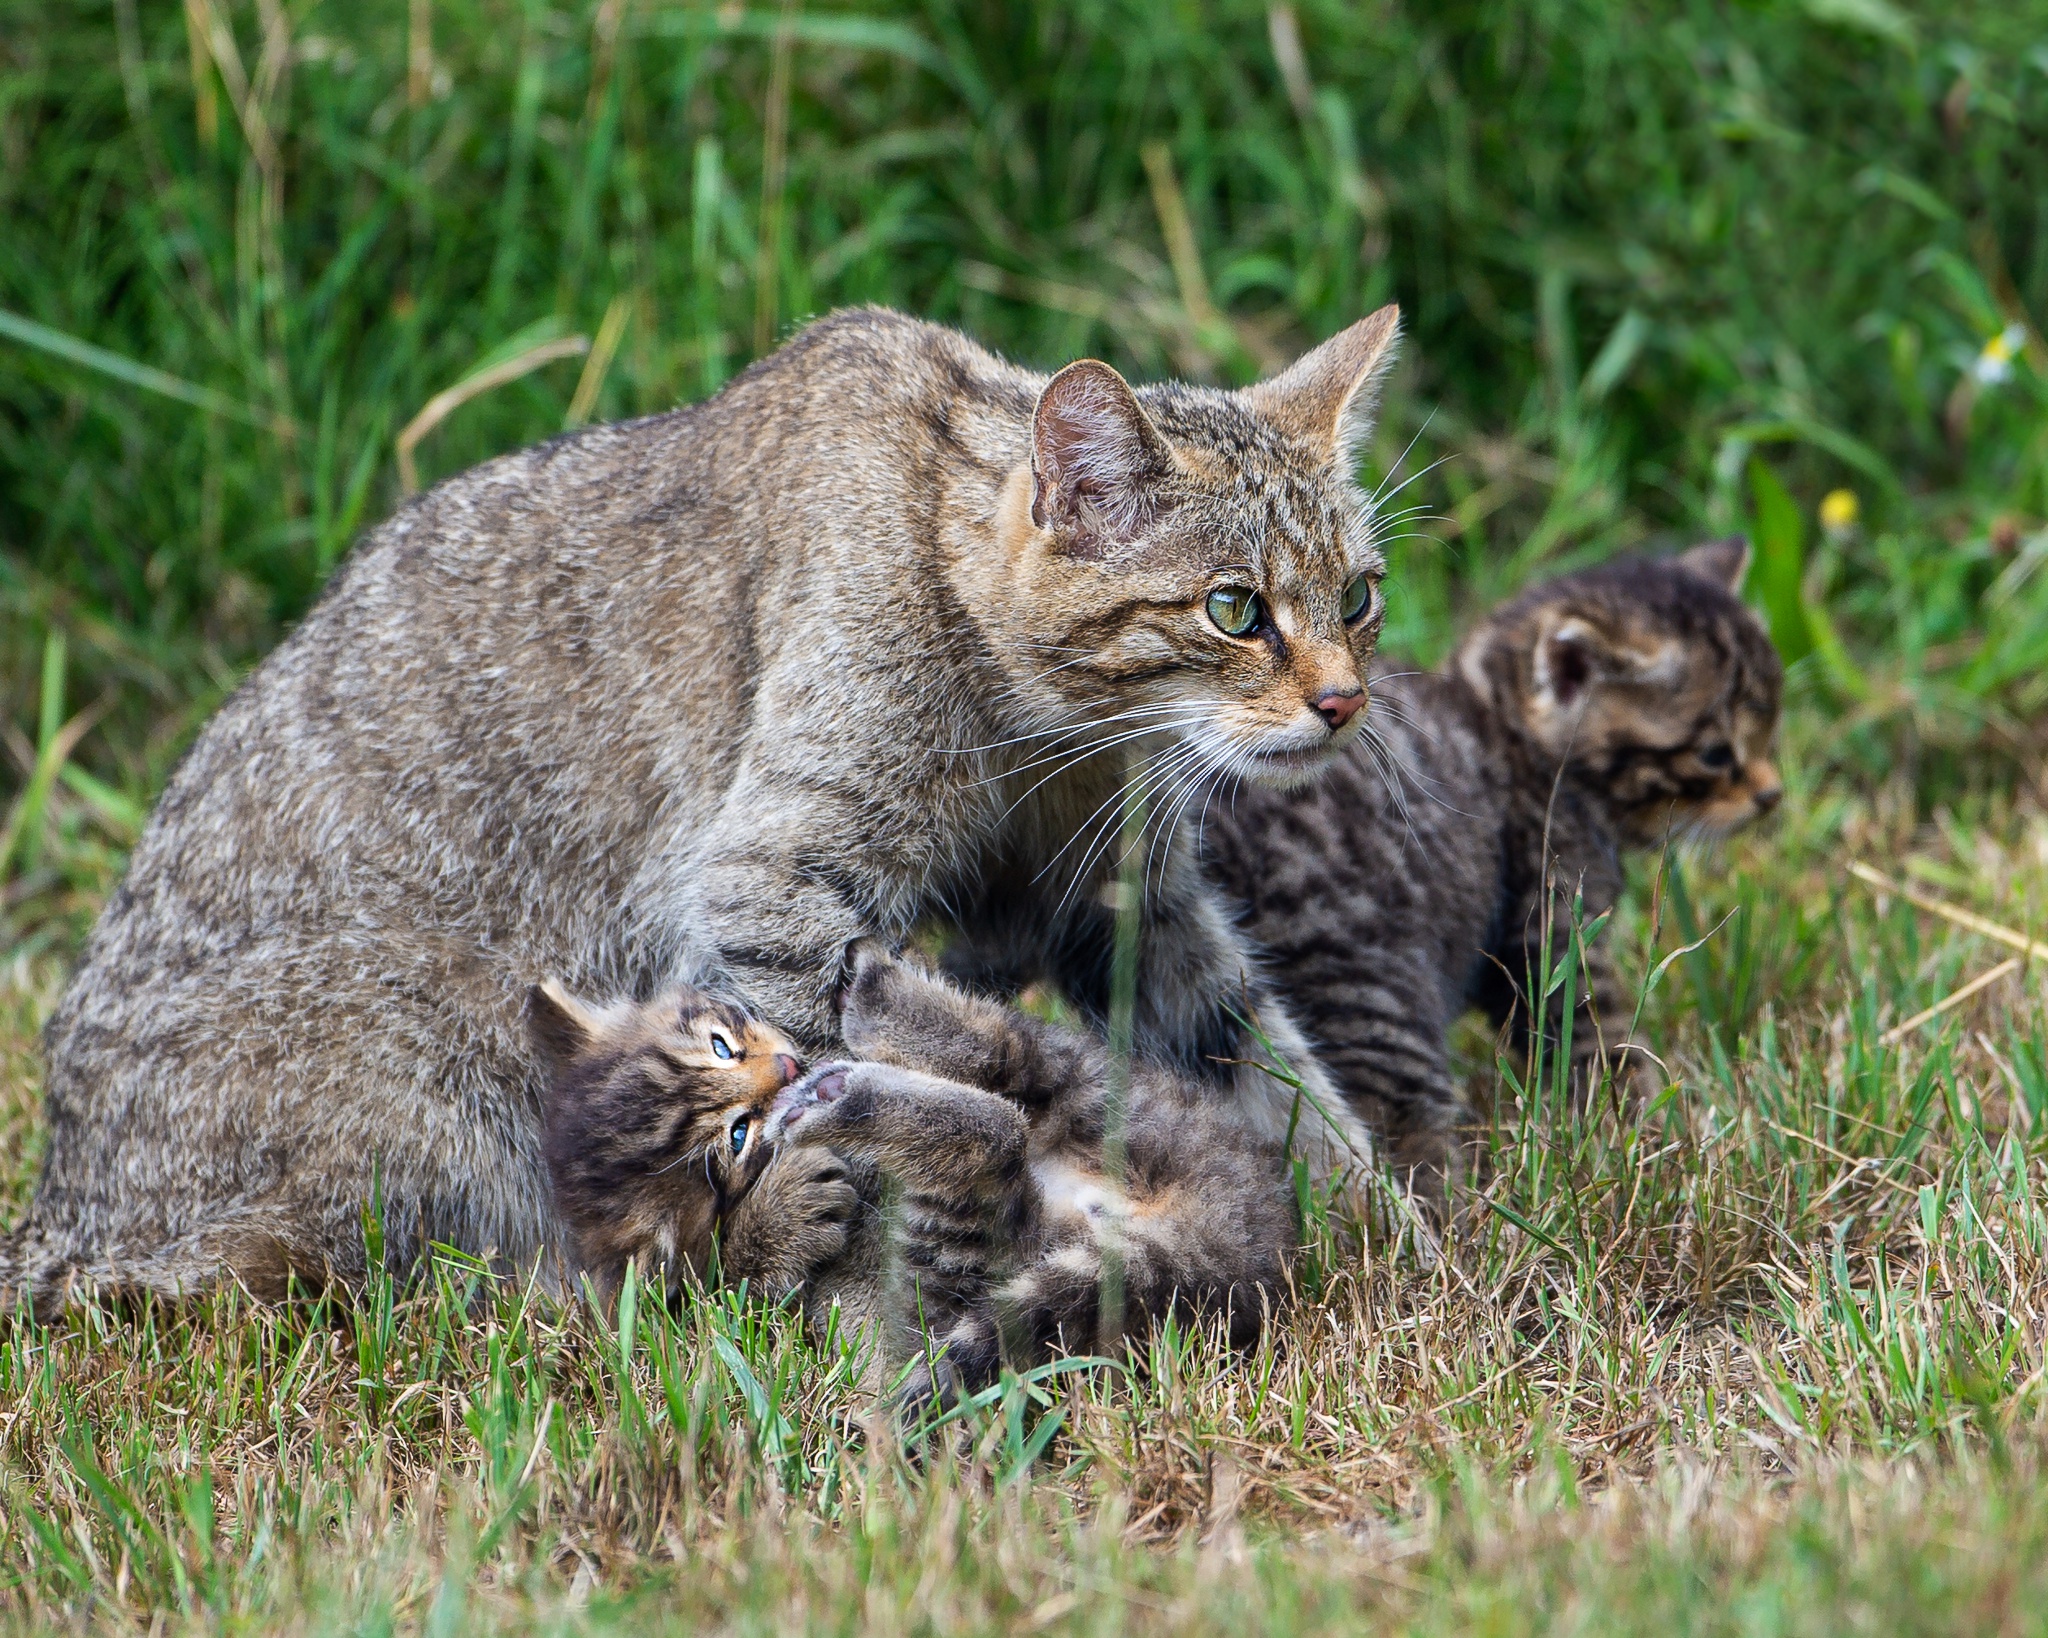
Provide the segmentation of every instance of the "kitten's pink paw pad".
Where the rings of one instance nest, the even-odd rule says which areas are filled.
[[[827,1104],[835,1101],[845,1093],[849,1064],[828,1064],[814,1070],[794,1090],[798,1097],[812,1104]]]

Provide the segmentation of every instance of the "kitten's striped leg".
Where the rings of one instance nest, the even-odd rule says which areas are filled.
[[[890,955],[874,941],[864,941],[855,948],[841,1016],[841,1030],[849,1048],[862,1056],[977,1087],[1035,1111],[1100,1082],[1105,1064],[1099,1044],[1010,1008],[969,994]]]
[[[889,1249],[902,1278],[883,1303],[890,1333],[910,1341],[897,1355],[922,1352],[933,1369],[909,1389],[911,1397],[982,1385],[1000,1363],[986,1315],[990,1292],[1035,1232],[1036,1190],[1025,1162],[1026,1119],[1016,1105],[974,1088],[877,1062],[823,1065],[795,1089],[819,1100],[789,1130],[783,1141],[804,1148],[823,1148],[880,1174],[891,1215]]]
[[[1112,1349],[1125,1335],[1143,1335],[1172,1314],[1188,1320],[1225,1316],[1233,1346],[1248,1346],[1256,1340],[1265,1314],[1282,1299],[1286,1261],[1297,1234],[1291,1201],[1263,1146],[1245,1142],[1242,1155],[1229,1153],[1228,1140],[1213,1127],[1202,1133],[1203,1161],[1164,1179],[1156,1177],[1143,1193],[1106,1197],[1081,1223],[1069,1226],[1057,1242],[1003,1285],[994,1300],[1009,1356],[1021,1365],[1042,1359],[1057,1346],[1076,1351]]]

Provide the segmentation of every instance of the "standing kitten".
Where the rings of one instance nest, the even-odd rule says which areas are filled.
[[[779,1101],[765,1137],[774,1155],[746,1170],[747,1192],[722,1216],[721,1269],[777,1297],[797,1289],[820,1326],[833,1306],[876,1341],[876,1377],[921,1352],[935,1363],[934,1387],[973,1386],[992,1378],[1001,1361],[1027,1365],[1058,1345],[1097,1349],[1168,1315],[1224,1314],[1236,1340],[1249,1341],[1280,1289],[1297,1226],[1280,1150],[1215,1110],[1202,1088],[1159,1068],[1135,1064],[1125,1100],[1120,1177],[1105,1171],[1112,1094],[1108,1060],[1099,1042],[972,997],[864,945],[857,952],[842,1014],[845,1041],[869,1061],[823,1065]],[[687,1054],[689,1019],[666,1002],[609,1011],[610,1026],[565,1062],[549,1100],[549,1153],[560,1201],[600,1289],[614,1289],[629,1257],[648,1270],[702,1271],[705,1258],[677,1256],[706,1223],[700,1127],[674,1099],[618,1093],[639,1080],[614,1043],[624,1037],[657,1057]],[[1104,1314],[1104,1259],[1115,1268],[1122,1313]]]
[[[553,973],[584,993],[644,997],[684,980],[736,998],[814,1051],[831,1047],[843,950],[861,935],[896,940],[943,911],[993,927],[1097,1015],[1107,1006],[1112,920],[1099,895],[1125,780],[1174,799],[1225,773],[1284,782],[1309,777],[1352,741],[1381,610],[1382,552],[1351,466],[1398,328],[1388,307],[1249,390],[1130,386],[1093,360],[1044,377],[1005,364],[957,333],[871,309],[819,321],[700,406],[574,434],[476,468],[410,503],[362,543],[305,620],[215,716],[174,775],[48,1029],[47,1155],[28,1218],[0,1249],[0,1289],[55,1295],[81,1274],[177,1293],[254,1262],[350,1279],[363,1273],[360,1202],[382,1187],[387,1261],[406,1268],[436,1239],[522,1267],[558,1238],[539,1138],[546,1075],[520,1024],[528,984]],[[1246,952],[1181,829],[1161,841],[1147,899],[1138,1042],[1280,1136],[1292,1102],[1245,1058]],[[1370,1139],[1330,1094],[1300,1122],[1299,1147],[1325,1180],[1358,1166]],[[1327,1093],[1279,1000],[1252,989],[1268,1035]]]
[[[1480,624],[1438,673],[1374,673],[1377,750],[1361,747],[1320,787],[1286,793],[1248,789],[1208,818],[1204,845],[1211,874],[1238,903],[1326,1068],[1388,1147],[1391,1162],[1439,1190],[1462,1101],[1448,1071],[1445,1030],[1468,1004],[1527,1025],[1520,998],[1548,930],[1553,966],[1566,948],[1575,893],[1588,920],[1612,908],[1625,882],[1619,850],[1688,831],[1727,832],[1777,805],[1782,789],[1771,760],[1783,669],[1762,625],[1738,599],[1749,550],[1738,538],[1696,547],[1669,561],[1623,560],[1534,587]],[[1633,1005],[1597,941],[1587,950],[1589,992],[1572,1026],[1572,1065],[1581,1088],[1626,1038]]]

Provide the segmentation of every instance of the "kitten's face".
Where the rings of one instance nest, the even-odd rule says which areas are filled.
[[[1514,631],[1525,658],[1525,719],[1533,736],[1607,802],[1626,840],[1650,845],[1669,832],[1726,833],[1775,808],[1783,794],[1774,756],[1783,669],[1761,623],[1735,596],[1748,561],[1741,542],[1716,542],[1663,562],[1625,561],[1551,583],[1517,602],[1496,622]]]
[[[1390,359],[1397,316],[1389,308],[1335,339],[1275,380],[1237,394],[1167,385],[1134,395],[1106,365],[1072,365],[1047,387],[1037,410],[1033,463],[1013,476],[1004,519],[1021,687],[1055,724],[1095,724],[1102,738],[1128,734],[1131,749],[1190,779],[1229,773],[1282,785],[1311,777],[1362,730],[1365,669],[1382,625],[1384,565],[1369,504],[1352,483],[1350,452],[1364,431],[1377,378]]]
[[[529,993],[529,1034],[554,1071],[545,1113],[546,1152],[562,1210],[584,1232],[586,1256],[641,1254],[644,1263],[684,1261],[700,1265],[720,1211],[746,1193],[768,1160],[770,1120],[800,1071],[797,1050],[787,1038],[737,1009],[685,988],[642,1005],[589,1006],[549,983]]]

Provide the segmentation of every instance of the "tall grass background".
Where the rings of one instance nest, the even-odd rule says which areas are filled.
[[[1852,858],[2039,938],[2048,891],[2042,720],[2048,689],[2048,5],[1823,0],[813,5],[286,0],[0,0],[0,1086],[9,1204],[23,1200],[40,1146],[34,1036],[165,775],[208,712],[308,605],[355,538],[420,483],[587,420],[651,413],[710,392],[810,313],[875,300],[955,323],[1032,365],[1094,353],[1137,375],[1244,382],[1387,299],[1403,304],[1410,338],[1366,476],[1408,479],[1434,515],[1395,545],[1390,642],[1431,659],[1471,609],[1554,567],[1741,528],[1758,546],[1750,590],[1791,662],[1783,820],[1722,850],[1651,860],[1614,928],[1672,1082],[1640,1122],[1563,1110],[1555,1088],[1468,1033],[1460,1064],[1487,1115],[1476,1185],[1440,1262],[1310,1248],[1302,1308],[1248,1360],[1176,1333],[1119,1370],[1006,1383],[929,1450],[905,1454],[855,1399],[844,1362],[738,1298],[565,1315],[451,1257],[422,1285],[284,1311],[241,1305],[8,1329],[0,1353],[0,1616],[364,1631],[685,1623],[724,1630],[1277,1630],[1352,1624],[1450,1630],[2033,1630],[2042,1596],[2048,1217],[2048,1032],[2035,965],[1910,1031],[1899,1026],[2008,952],[1846,874]]]

